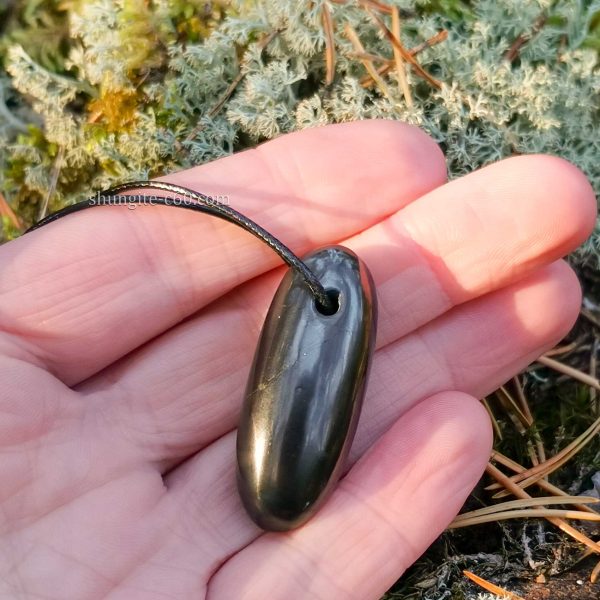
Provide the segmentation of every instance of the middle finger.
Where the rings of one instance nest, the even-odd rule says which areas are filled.
[[[501,162],[438,189],[386,220],[343,243],[357,252],[371,268],[378,290],[380,317],[377,347],[382,348],[457,305],[503,287],[575,248],[589,233],[595,216],[595,200],[581,173],[563,161],[548,157],[522,157]],[[260,328],[272,294],[283,274],[282,268],[238,288],[192,320],[182,324],[83,385],[80,390],[90,396],[90,406],[98,406],[105,416],[131,439],[134,446],[149,460],[165,460],[167,465],[194,452],[235,427],[242,392]]]

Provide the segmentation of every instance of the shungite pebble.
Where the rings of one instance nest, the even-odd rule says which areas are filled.
[[[244,507],[255,523],[265,530],[284,531],[301,526],[316,512],[333,490],[341,474],[357,425],[375,341],[376,323],[376,294],[372,279],[364,263],[351,251],[341,246],[328,246],[312,253],[303,259],[337,303],[335,314],[324,314],[296,270],[289,270],[277,290],[265,320],[249,376],[237,435],[238,487]]]

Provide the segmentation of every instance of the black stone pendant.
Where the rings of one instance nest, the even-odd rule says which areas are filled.
[[[302,525],[316,512],[331,492],[340,476],[356,430],[375,341],[376,325],[376,291],[367,267],[353,252],[341,246],[329,246],[316,251],[302,259],[336,302],[337,310],[321,312],[300,274],[291,269],[285,275],[274,297],[263,327],[249,377],[237,435],[238,487],[245,509],[258,526],[266,530],[285,531]]]
[[[286,246],[259,225],[230,206],[214,202],[211,197],[185,187],[163,182],[135,181],[118,185],[49,215],[28,229],[28,233],[71,214],[96,206],[143,204],[173,206],[214,216],[235,224],[269,245],[290,267],[275,295],[264,323],[248,381],[237,437],[238,485],[243,504],[252,519],[265,530],[284,531],[300,526],[314,514],[332,491],[340,476],[356,430],[375,342],[376,326],[376,291],[366,265],[351,251],[341,246],[328,246],[312,253],[303,262]],[[146,196],[138,192],[149,189],[172,194]]]

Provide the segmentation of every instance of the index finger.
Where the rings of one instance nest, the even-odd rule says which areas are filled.
[[[0,249],[4,272],[0,282],[0,330],[20,337],[20,349],[69,384],[80,382],[243,282],[279,265],[280,259],[252,236],[228,223],[162,207],[138,207],[134,212],[121,207],[104,207],[74,215],[37,230]],[[316,246],[333,242],[369,227],[445,181],[445,162],[435,143],[418,129],[392,121],[365,121],[314,129],[288,135],[252,150],[164,178],[212,196],[227,196],[232,206],[247,215],[300,254]]]

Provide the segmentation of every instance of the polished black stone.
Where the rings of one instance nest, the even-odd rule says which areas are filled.
[[[238,486],[242,501],[250,517],[263,529],[282,532],[300,526],[314,514],[332,491],[341,474],[357,425],[375,341],[376,319],[376,294],[372,279],[364,263],[351,251],[341,246],[328,246],[312,253],[303,259],[333,297],[338,294],[339,307],[335,314],[327,315],[320,312],[312,295],[296,271],[289,270],[277,290],[265,320],[249,377],[237,435]]]

